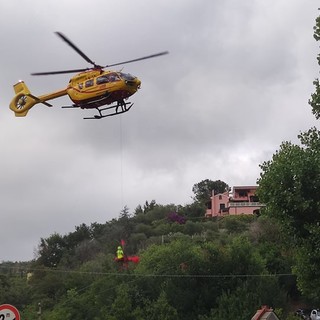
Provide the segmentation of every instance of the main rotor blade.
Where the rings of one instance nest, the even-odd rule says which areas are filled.
[[[167,51],[162,52],[158,53],[143,57],[135,59],[122,62],[108,65],[104,66],[104,68],[120,65],[134,62],[138,61],[152,58],[167,54],[170,52]]]
[[[76,46],[65,36],[60,32],[54,32],[63,40],[71,47],[83,58],[89,63],[95,66],[97,66],[97,65]]]
[[[43,72],[32,73],[30,74],[34,76],[43,75],[53,75],[62,74],[73,73],[77,73],[87,71],[92,69],[90,68],[84,68],[86,69],[81,69],[65,70],[59,71]]]

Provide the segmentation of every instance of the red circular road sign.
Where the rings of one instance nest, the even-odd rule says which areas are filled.
[[[4,304],[0,305],[0,320],[20,320],[20,315],[18,310],[13,306],[9,304]]]

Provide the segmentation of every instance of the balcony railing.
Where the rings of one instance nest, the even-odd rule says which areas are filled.
[[[261,202],[231,202],[227,205],[230,207],[261,207],[266,205],[259,203]]]

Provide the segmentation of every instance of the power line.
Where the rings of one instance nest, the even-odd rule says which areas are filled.
[[[73,274],[80,274],[98,276],[105,276],[128,277],[138,277],[142,278],[144,277],[153,278],[151,277],[158,278],[238,278],[269,277],[292,276],[296,276],[291,273],[285,273],[263,274],[165,274],[167,273],[159,274],[141,274],[137,273],[109,272],[87,271],[78,271],[62,269],[44,268],[46,269],[40,268],[31,268],[26,271],[22,269],[19,269],[19,272],[31,273],[37,271],[58,273]],[[13,269],[17,270],[17,268],[13,268],[2,266],[0,266],[0,269]]]

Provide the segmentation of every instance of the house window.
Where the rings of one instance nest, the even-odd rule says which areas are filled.
[[[222,200],[222,195],[219,195],[219,200]]]
[[[253,195],[255,196],[250,196],[250,202],[259,202],[259,200],[258,196]]]
[[[239,197],[247,197],[248,195],[247,191],[239,191]]]

